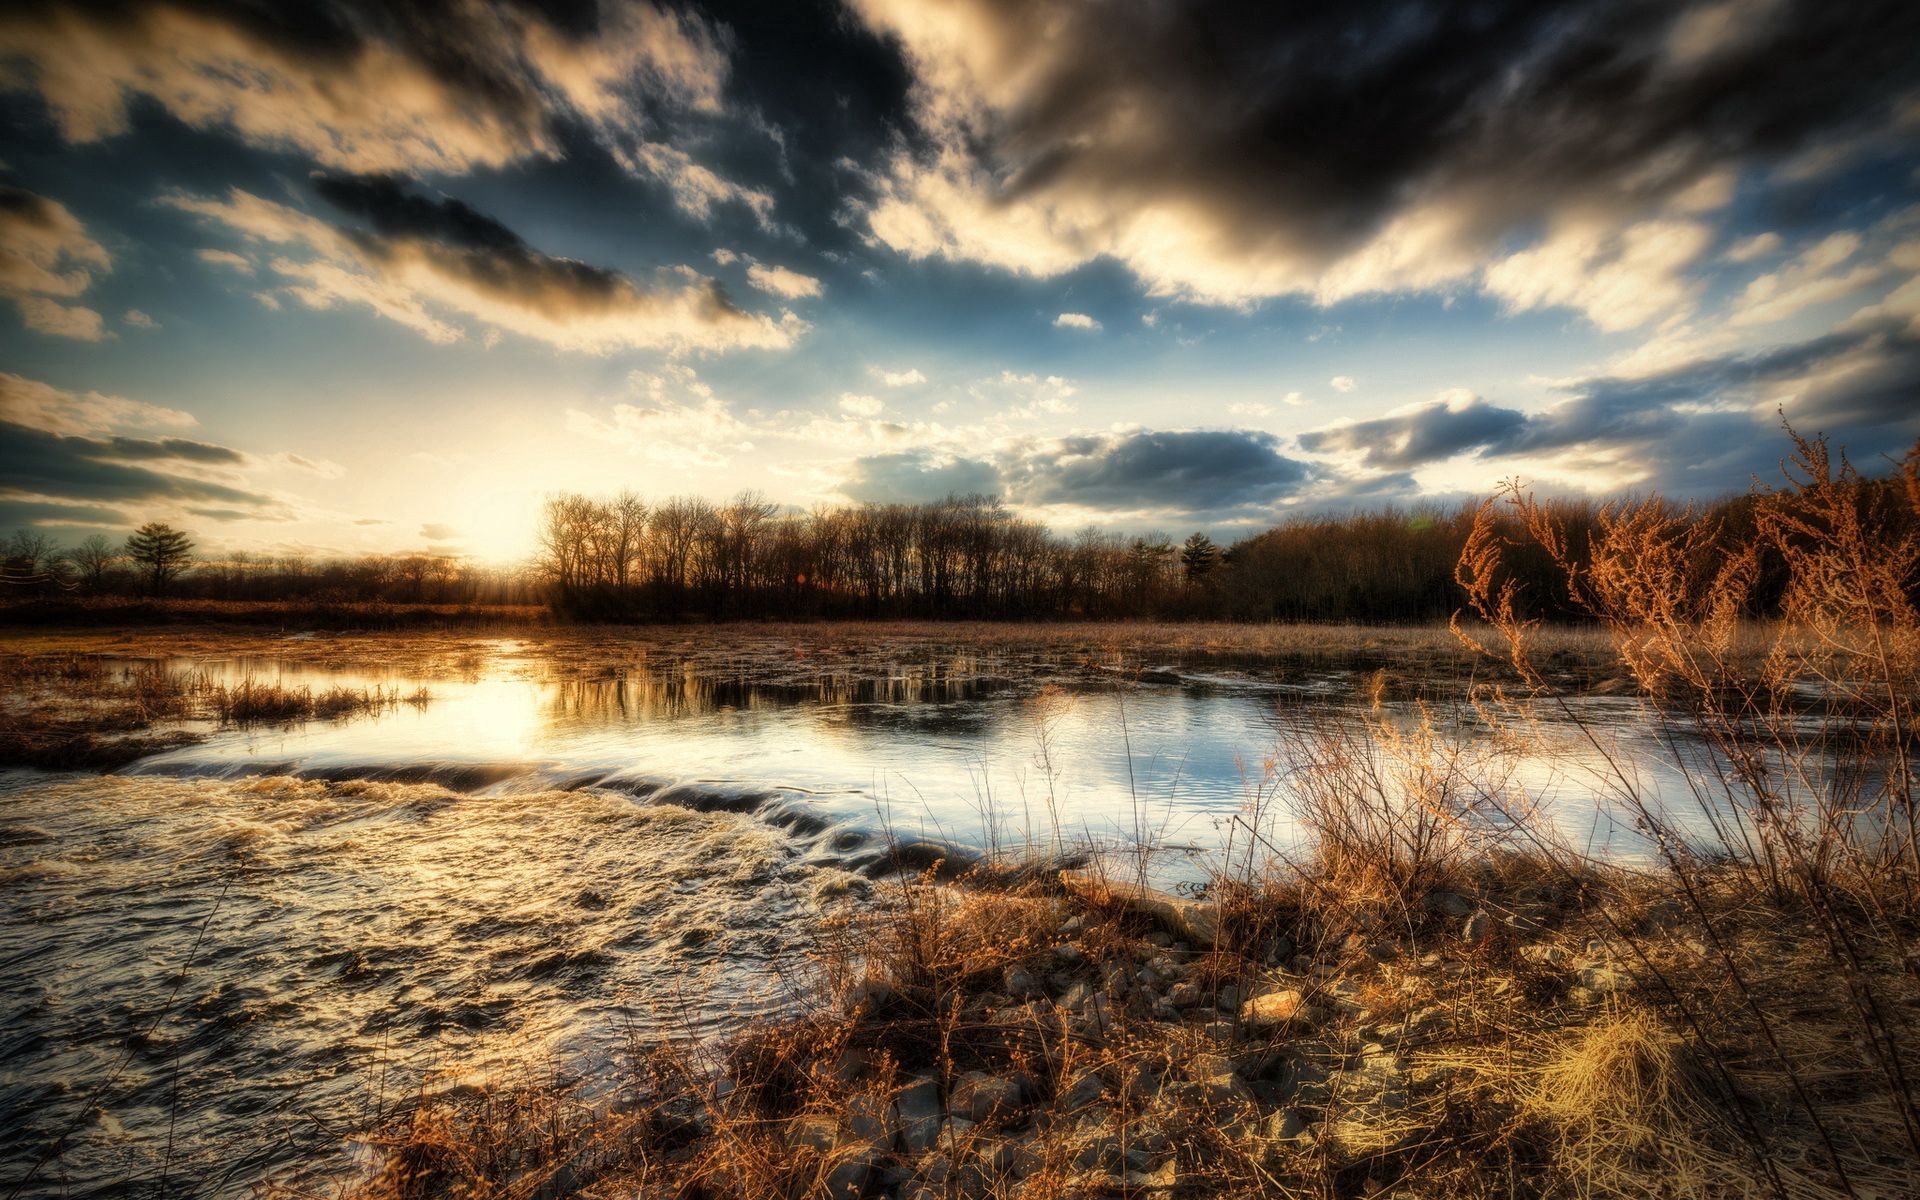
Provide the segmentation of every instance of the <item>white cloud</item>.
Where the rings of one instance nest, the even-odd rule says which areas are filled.
[[[128,309],[122,318],[124,324],[137,328],[150,330],[159,328],[159,323],[144,311],[137,309]]]
[[[1056,327],[1095,332],[1100,331],[1103,327],[1099,321],[1086,314],[1074,312],[1062,312],[1051,323]]]
[[[614,404],[604,419],[575,408],[567,411],[565,419],[567,430],[623,448],[653,464],[680,468],[725,466],[731,454],[753,449],[752,429],[735,417],[690,367],[671,363],[659,373],[634,372],[629,378],[629,390],[639,395],[636,400]]]
[[[878,417],[884,408],[883,403],[874,396],[855,394],[850,392],[841,394],[837,405],[841,411],[855,417],[868,418]]]
[[[822,285],[818,279],[780,266],[768,266],[754,261],[747,269],[747,275],[750,283],[759,290],[790,299],[816,297],[822,294]]]
[[[678,208],[703,221],[709,218],[716,203],[739,203],[754,213],[763,227],[771,225],[774,200],[770,194],[729,181],[694,160],[684,151],[663,143],[645,143],[621,158],[634,172],[650,175],[667,185]]]
[[[99,341],[111,335],[105,330],[101,313],[72,301],[90,289],[96,275],[111,271],[111,260],[106,250],[86,233],[84,226],[63,204],[24,190],[0,185],[0,296],[16,304],[27,327],[38,332],[87,341]]]
[[[723,300],[709,279],[686,267],[662,270],[644,282],[601,271],[591,287],[577,286],[581,265],[523,249],[505,260],[486,252],[417,238],[355,239],[304,213],[236,189],[223,199],[175,195],[163,202],[221,224],[249,240],[279,248],[267,267],[285,281],[278,292],[316,310],[361,305],[442,345],[462,340],[469,331],[456,321],[463,317],[567,350],[596,353],[633,348],[657,348],[669,351],[786,348],[807,328],[806,323],[789,311],[778,319],[739,310]]]
[[[874,366],[869,368],[870,373],[886,387],[895,388],[920,385],[926,383],[926,378],[916,367],[901,371],[893,371]]]
[[[1696,221],[1665,218],[1645,221],[1617,230],[1602,222],[1567,222],[1536,245],[1492,264],[1485,272],[1485,288],[1517,312],[1551,306],[1579,309],[1603,331],[1626,330],[1678,311],[1692,299],[1698,289],[1685,272],[1702,258],[1714,237],[1709,226]]]
[[[326,53],[302,53],[262,23],[171,5],[151,5],[138,12],[19,8],[0,21],[0,57],[19,60],[68,141],[90,142],[125,132],[130,98],[146,96],[184,123],[200,129],[230,129],[255,146],[298,149],[322,164],[354,171],[460,172],[563,154],[552,118],[566,110],[580,116],[630,165],[639,165],[621,150],[638,137],[642,111],[635,94],[693,111],[716,112],[727,65],[721,41],[701,20],[631,0],[602,6],[601,24],[590,38],[571,39],[543,20],[506,6],[453,5],[427,27],[404,21],[343,25]],[[460,61],[461,71],[437,70],[436,58]]]
[[[1350,376],[1342,375],[1333,377],[1329,382],[1335,390],[1344,393],[1349,393],[1355,390],[1357,386],[1356,380]]]
[[[1727,260],[1736,263],[1748,263],[1773,254],[1779,250],[1782,245],[1782,240],[1779,234],[1771,231],[1766,231],[1738,240],[1728,248],[1724,255]]]
[[[1776,270],[1753,279],[1735,303],[1730,321],[1736,326],[1765,324],[1783,320],[1806,308],[1844,298],[1884,277],[1887,267],[1881,262],[1863,262],[1848,266],[1862,248],[1863,240],[1858,234],[1847,232],[1830,235]]]
[[[15,375],[0,372],[0,420],[64,436],[85,436],[123,429],[165,431],[188,429],[196,424],[195,418],[187,412],[92,391],[81,393],[67,391]]]

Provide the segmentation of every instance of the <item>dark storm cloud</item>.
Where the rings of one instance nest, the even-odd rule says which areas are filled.
[[[1030,504],[1069,504],[1102,509],[1155,509],[1196,512],[1270,503],[1298,489],[1310,477],[1307,465],[1279,454],[1277,437],[1259,431],[1226,430],[1222,431],[1150,431],[1076,436],[1049,440],[1026,447],[1003,468],[1013,497]]]
[[[366,258],[397,263],[412,254],[423,254],[441,271],[503,301],[561,315],[628,306],[640,295],[636,285],[620,272],[538,252],[504,224],[456,199],[422,195],[411,182],[391,175],[358,176],[321,173],[313,182],[319,196],[348,214],[367,220],[372,231],[347,231]],[[715,321],[742,314],[716,282],[707,284],[707,303]]]
[[[248,461],[247,456],[231,448],[214,444],[178,438],[144,439],[117,436],[104,440],[105,454],[118,460],[163,460],[170,459],[220,465],[243,465]]]
[[[1142,431],[1021,440],[1001,446],[990,459],[947,456],[925,449],[857,458],[840,490],[854,500],[883,502],[932,500],[955,494],[991,494],[1027,506],[1066,505],[1109,512],[1230,513],[1262,508],[1300,491],[1311,479],[1309,466],[1279,454],[1277,438],[1258,431]]]
[[[1312,453],[1361,452],[1361,463],[1368,468],[1393,469],[1411,467],[1497,444],[1513,436],[1525,425],[1526,417],[1516,410],[1494,407],[1475,397],[1463,404],[1454,405],[1441,401],[1410,412],[1302,434],[1297,440],[1302,449]]]
[[[225,484],[176,475],[125,462],[128,445],[139,445],[138,439],[117,438],[107,439],[63,435],[0,421],[0,480],[10,492],[88,503],[209,502],[235,506],[267,506],[273,502],[267,497]],[[153,454],[145,457],[180,457],[172,454]]]
[[[928,503],[956,495],[999,495],[1004,485],[998,471],[991,462],[962,458],[943,458],[925,449],[867,456],[855,459],[839,490],[856,502],[887,503]]]
[[[1391,416],[1302,434],[1298,443],[1309,452],[1359,452],[1364,467],[1420,467],[1470,452],[1486,457],[1550,455],[1617,474],[1622,466],[1645,474],[1646,484],[1677,495],[1710,495],[1742,488],[1755,467],[1779,461],[1785,444],[1779,424],[1782,418],[1804,434],[1824,433],[1864,462],[1900,454],[1920,436],[1920,336],[1904,318],[1853,323],[1826,335],[1756,352],[1705,357],[1642,377],[1598,377],[1563,385],[1570,397],[1534,414],[1489,405],[1476,398],[1465,404],[1436,403]]]
[[[95,506],[62,504],[0,496],[0,528],[13,529],[31,526],[43,528],[92,527],[98,526],[115,527],[132,526],[135,522],[122,511]]]
[[[414,191],[412,182],[389,173],[361,175],[321,172],[313,177],[314,190],[336,209],[367,220],[374,232],[384,237],[419,238],[437,241],[461,248],[524,255],[530,252],[525,242],[504,224],[456,199],[428,197]]]
[[[1289,5],[1222,0],[1175,4],[1046,5],[1011,0],[852,0],[870,24],[897,37],[924,85],[918,115],[940,154],[897,160],[870,215],[876,236],[903,251],[970,257],[1049,274],[1110,253],[1163,289],[1226,300],[1304,290],[1334,297],[1401,285],[1428,286],[1466,275],[1512,236],[1532,237],[1556,217],[1654,213],[1728,167],[1769,164],[1861,134],[1888,134],[1920,80],[1920,7],[1897,0],[1838,5],[1817,0],[1732,0],[1684,5],[1661,0],[1506,0],[1469,4],[1366,0],[1341,5]]]

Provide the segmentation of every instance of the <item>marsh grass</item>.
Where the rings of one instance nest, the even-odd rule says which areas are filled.
[[[377,714],[402,704],[421,708],[432,700],[425,687],[403,695],[398,689],[333,687],[317,691],[246,678],[227,685],[204,672],[150,661],[121,666],[96,655],[64,654],[0,656],[0,714],[0,764],[58,770],[111,769],[146,755],[197,741],[196,721],[238,727]]]

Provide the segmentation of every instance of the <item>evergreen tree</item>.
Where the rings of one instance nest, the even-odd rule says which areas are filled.
[[[1204,533],[1196,531],[1184,543],[1180,556],[1186,580],[1191,585],[1197,585],[1218,566],[1220,552],[1218,546]]]
[[[130,535],[126,544],[126,553],[147,581],[150,593],[156,597],[163,594],[167,585],[187,567],[195,546],[187,534],[163,523],[149,522]]]

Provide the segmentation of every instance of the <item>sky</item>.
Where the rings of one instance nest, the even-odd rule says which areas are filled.
[[[0,530],[34,526],[68,541],[166,519],[214,549],[322,556],[428,549],[506,563],[530,552],[540,498],[557,490],[727,497],[747,488],[794,508],[987,492],[1049,526],[1242,536],[1299,512],[1460,501],[1512,478],[1549,492],[1717,497],[1779,478],[1784,422],[1841,443],[1865,470],[1882,469],[1920,438],[1920,6],[1871,0],[1357,2],[1323,5],[1151,0],[858,0],[683,6],[639,0],[314,0],[306,4],[120,0],[8,6],[0,15]]]

